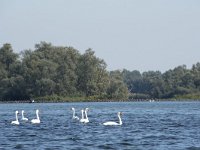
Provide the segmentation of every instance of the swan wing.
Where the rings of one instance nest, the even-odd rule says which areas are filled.
[[[84,123],[89,123],[89,119],[85,119]]]
[[[36,123],[40,123],[40,120],[36,119],[32,119],[31,122],[31,123],[36,124]]]
[[[103,125],[107,125],[105,126],[112,125],[119,125],[119,124],[115,122],[110,121],[108,122],[103,123]]]
[[[80,119],[80,122],[83,122],[81,123],[85,122],[85,119]]]
[[[80,119],[80,122],[83,123],[88,123],[89,121],[89,119]]]
[[[79,117],[75,116],[74,115],[73,119],[78,120],[79,120]]]
[[[34,123],[35,121],[35,119],[33,119],[32,118],[31,123]]]
[[[17,121],[12,121],[11,124],[14,124],[19,125],[19,122]]]
[[[75,116],[75,119],[78,120],[79,120],[79,117]]]
[[[22,120],[27,121],[28,121],[28,118],[22,118]]]

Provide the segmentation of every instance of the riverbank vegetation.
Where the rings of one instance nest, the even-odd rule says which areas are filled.
[[[4,44],[0,49],[0,101],[26,100],[31,99],[41,100],[42,99],[47,101],[58,100],[72,101],[87,100],[114,100],[141,99],[169,99],[171,98],[200,99],[200,63],[195,63],[191,69],[187,69],[185,65],[180,66],[162,73],[159,71],[149,71],[141,73],[137,70],[131,71],[125,69],[121,70],[109,71],[106,69],[107,65],[103,59],[97,57],[92,49],[88,49],[82,54],[76,49],[72,47],[59,46],[55,46],[50,43],[42,42],[35,45],[35,50],[28,49],[23,51],[19,54],[13,51],[11,44]]]

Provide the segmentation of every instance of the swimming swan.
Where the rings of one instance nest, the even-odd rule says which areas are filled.
[[[81,111],[82,115],[82,119],[81,117],[80,122],[82,122],[83,123],[85,119],[84,118],[84,110],[82,109]]]
[[[31,122],[31,123],[35,124],[39,124],[40,123],[39,114],[38,115],[39,111],[37,108],[36,112],[36,116],[37,118],[36,119],[32,119]]]
[[[28,121],[28,118],[25,118],[24,115],[24,110],[22,110],[22,119],[20,120]]]
[[[16,120],[11,122],[11,124],[19,125],[18,116],[18,111],[16,111],[15,110]]]
[[[89,121],[87,114],[87,113],[89,109],[90,108],[86,108],[85,111],[85,117],[86,117],[84,121],[84,123],[88,123]]]
[[[118,112],[119,123],[111,121],[109,121],[102,124],[106,126],[118,125],[122,125],[122,122],[121,117],[122,113],[120,112]]]
[[[87,114],[87,113],[89,109],[89,108],[84,109],[86,110],[81,110],[82,112],[82,117],[80,121],[80,122],[84,123],[88,123],[89,121]],[[84,111],[85,113],[85,119],[84,116]]]
[[[77,116],[75,116],[75,108],[72,107],[73,115],[72,119],[80,120],[79,119],[79,117]]]

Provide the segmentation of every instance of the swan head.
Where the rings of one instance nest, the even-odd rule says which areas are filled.
[[[39,113],[39,110],[37,108],[36,113]]]
[[[19,112],[17,111],[14,112],[17,114],[19,114]]]
[[[118,112],[118,115],[121,116],[122,114],[122,112]]]
[[[73,107],[70,109],[75,110],[75,108]]]
[[[88,111],[89,109],[90,108],[86,108],[85,111]]]
[[[22,113],[24,113],[24,110],[22,110]]]

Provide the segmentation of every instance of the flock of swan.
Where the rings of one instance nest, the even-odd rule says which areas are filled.
[[[39,114],[39,110],[37,108],[36,113],[36,119],[32,119],[31,122],[33,124],[39,124],[40,122]],[[16,120],[12,121],[11,124],[18,125],[20,124],[18,118],[18,116],[19,112],[17,111],[15,111]],[[26,121],[28,121],[28,118],[24,117],[24,110],[22,110],[22,116],[21,120]]]
[[[87,113],[89,109],[90,108],[85,108],[85,110],[83,109],[82,108],[81,113],[82,115],[80,120],[78,116],[76,116],[75,112],[75,108],[72,107],[72,113],[73,111],[72,118],[72,119],[76,120],[82,123],[89,123],[89,119],[87,115]],[[122,122],[121,117],[122,113],[120,112],[117,113],[117,114],[119,121],[119,122],[110,121],[106,122],[103,123],[103,125],[107,126],[111,126],[122,125]],[[40,122],[39,114],[39,110],[37,108],[36,113],[36,119],[32,119],[31,122],[33,124],[39,124]],[[12,121],[11,124],[18,125],[20,124],[18,118],[18,116],[19,112],[17,111],[15,111],[16,120]],[[21,111],[22,116],[21,120],[24,121],[28,121],[28,118],[24,117],[24,110]]]

